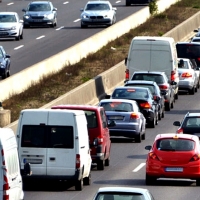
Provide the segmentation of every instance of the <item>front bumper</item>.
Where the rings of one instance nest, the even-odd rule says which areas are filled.
[[[81,19],[81,24],[84,25],[110,25],[112,22],[112,20],[108,18],[97,19],[93,19],[83,18],[85,19]]]
[[[0,31],[0,38],[14,38],[18,36],[19,36],[19,30],[13,30],[5,31],[7,30],[3,31]]]
[[[35,20],[37,19],[24,19],[24,26],[50,26],[54,24],[54,20],[39,19]]]

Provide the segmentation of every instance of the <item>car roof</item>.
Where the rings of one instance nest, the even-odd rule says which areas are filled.
[[[182,60],[185,61],[190,61],[190,59],[186,58],[177,58],[178,61]]]
[[[0,12],[0,15],[6,15],[4,14],[10,15],[14,15],[18,13],[14,12]]]
[[[179,138],[186,139],[199,140],[198,136],[189,134],[184,134],[170,133],[161,133],[163,134],[158,134],[155,138],[155,140],[169,138]]]
[[[191,44],[200,45],[200,43],[198,42],[177,42],[176,45],[179,44],[177,45],[182,44]]]
[[[171,42],[172,41],[173,43],[174,39],[171,37],[166,37],[152,36],[137,36],[132,39],[134,40],[146,40],[144,39],[149,40],[154,40],[167,41]]]
[[[133,100],[123,99],[104,99],[100,101],[100,103],[105,102],[121,102],[130,103],[137,102]]]
[[[51,109],[73,109],[77,110],[75,109],[82,110],[89,110],[94,111],[99,110],[102,108],[98,106],[88,105],[78,105],[72,104],[68,104],[66,105],[60,105],[52,106]]]
[[[108,1],[88,1],[87,4],[90,3],[90,4],[94,4],[99,3],[97,4],[106,3],[107,4],[111,2]]]
[[[139,80],[131,80],[129,81],[128,81],[124,84],[141,84],[141,85],[143,84],[148,85],[146,84],[151,85],[157,85],[157,83],[153,81]]]
[[[191,116],[192,117],[197,116],[195,117],[200,117],[200,113],[187,113],[186,116]]]
[[[163,74],[166,72],[154,71],[135,71],[134,74],[145,74],[143,73],[148,74]]]
[[[30,4],[48,4],[52,2],[49,1],[34,1],[30,2]]]
[[[103,187],[99,188],[98,192],[110,192],[108,191],[113,192],[136,192],[144,194],[147,192],[149,192],[149,190],[144,188],[140,188],[128,187]]]

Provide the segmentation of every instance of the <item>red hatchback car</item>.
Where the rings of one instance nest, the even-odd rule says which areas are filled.
[[[100,170],[104,170],[104,166],[109,166],[110,162],[110,154],[111,144],[109,126],[113,126],[116,124],[113,122],[110,123],[112,124],[108,124],[106,115],[103,107],[94,106],[86,105],[59,105],[57,106],[53,106],[52,109],[64,109],[79,110],[83,110],[85,113],[88,124],[88,129],[90,145],[92,162],[97,164],[97,169]]]
[[[147,157],[146,164],[146,185],[150,185],[155,183],[156,179],[161,178],[175,178],[188,179],[192,179],[196,180],[196,185],[200,187],[200,150],[199,139],[196,135],[184,134],[168,133],[170,134],[160,134],[156,136],[153,146],[146,146],[145,149],[150,150]]]

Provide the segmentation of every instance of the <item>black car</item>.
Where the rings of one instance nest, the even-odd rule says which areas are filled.
[[[3,46],[0,46],[0,75],[2,78],[3,79],[4,79],[10,76],[10,55],[7,54],[4,49]]]
[[[177,121],[176,120],[173,124],[174,126],[178,126],[179,127],[177,131],[177,133],[184,134],[188,134],[197,135],[200,139],[200,113],[190,113],[188,112],[184,117],[182,121],[183,122]]]
[[[57,24],[57,8],[54,7],[51,1],[32,1],[28,6],[27,8],[22,10],[24,13],[23,19],[24,23],[24,28],[27,28],[31,26],[46,26],[55,27]]]
[[[106,95],[106,98],[117,99],[124,99],[135,100],[137,103],[141,111],[146,119],[146,123],[147,123],[149,127],[154,128],[158,123],[158,105],[156,101],[154,100],[153,96],[148,88],[136,87],[131,87],[127,86],[123,87],[124,86],[120,87],[116,87],[111,95]]]
[[[165,109],[166,111],[170,111],[174,106],[175,98],[175,87],[174,87],[177,83],[173,81],[170,81],[167,77],[167,75],[163,72],[141,71],[137,71],[135,72],[134,72],[132,77],[131,80],[142,80],[153,81],[157,83],[160,89],[162,94],[164,95],[165,101]]]
[[[151,2],[153,0],[126,0],[126,4],[125,2],[126,6],[130,6],[132,4],[146,4]]]
[[[136,81],[127,81],[124,86],[131,86],[142,87],[149,88],[149,89],[151,92],[154,98],[154,99],[158,104],[158,119],[161,120],[161,118],[164,118],[165,110],[165,101],[164,96],[163,96],[159,87],[156,82],[152,81],[140,81],[134,80]]]

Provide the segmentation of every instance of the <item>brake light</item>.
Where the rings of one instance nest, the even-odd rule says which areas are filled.
[[[131,113],[130,118],[131,119],[139,119],[139,115],[136,113]]]
[[[76,154],[76,169],[79,169],[81,164],[80,161],[80,154]]]
[[[184,72],[186,73],[182,73],[181,77],[185,78],[189,78],[192,77],[192,74],[188,72]]]
[[[149,152],[149,157],[154,160],[159,160],[159,159],[155,153],[151,152],[150,154]]]
[[[129,69],[126,69],[125,74],[125,80],[129,80]]]
[[[166,84],[162,84],[164,85],[159,85],[159,88],[162,90],[166,90],[170,87]]]
[[[194,161],[198,161],[200,159],[200,155],[199,154],[195,154],[190,160],[190,162]]]
[[[198,61],[200,61],[200,58],[197,58]]]
[[[175,132],[178,134],[183,134],[183,130],[184,129],[180,128]]]
[[[150,109],[151,107],[151,106],[149,102],[143,102],[145,103],[140,103],[140,107],[147,109]]]
[[[175,77],[176,73],[173,69],[173,71],[171,71],[171,81],[175,81]]]
[[[98,144],[102,144],[103,142],[103,138],[97,138],[98,140]]]

